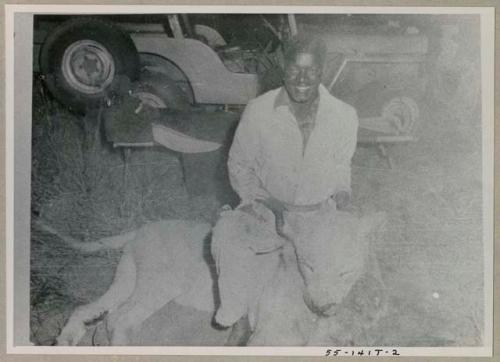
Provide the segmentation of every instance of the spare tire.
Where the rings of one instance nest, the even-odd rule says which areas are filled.
[[[116,24],[93,18],[84,17],[70,20],[63,23],[54,30],[46,39],[41,49],[40,64],[47,86],[55,98],[75,111],[81,112],[96,106],[109,90],[118,88],[121,77],[126,76],[132,81],[137,78],[139,70],[139,58],[137,50],[130,37],[121,30]]]

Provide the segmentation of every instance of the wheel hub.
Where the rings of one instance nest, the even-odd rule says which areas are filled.
[[[101,92],[112,83],[115,73],[115,66],[113,57],[107,49],[101,44],[95,41],[84,39],[76,42],[72,44],[65,50],[62,61],[62,72],[65,79],[72,88],[87,94],[96,94]]]

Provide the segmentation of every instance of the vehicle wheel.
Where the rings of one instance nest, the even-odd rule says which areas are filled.
[[[121,77],[126,77],[133,81],[137,78],[139,69],[139,57],[135,46],[130,37],[114,24],[93,18],[79,18],[70,20],[62,24],[48,36],[41,50],[41,69],[44,75],[47,86],[53,95],[62,103],[68,106],[75,111],[83,111],[88,107],[96,107],[109,90],[118,88]]]
[[[164,108],[172,110],[182,111],[189,110],[192,106],[188,97],[184,91],[178,86],[174,80],[163,74],[154,72],[145,71],[141,73],[140,78],[133,88],[132,95],[148,105],[157,108]]]
[[[395,120],[395,126],[399,132],[403,134],[411,132],[415,124],[419,119],[419,108],[415,100],[410,97],[404,96],[395,97],[385,104],[382,109],[382,115],[383,117]]]

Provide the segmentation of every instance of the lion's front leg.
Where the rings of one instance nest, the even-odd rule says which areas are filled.
[[[77,345],[86,333],[86,324],[91,322],[108,312],[116,308],[130,296],[134,290],[136,278],[136,269],[134,261],[130,254],[124,253],[117,267],[114,280],[107,292],[97,300],[89,304],[77,307],[71,316],[60,334],[57,338],[57,345],[70,346]]]

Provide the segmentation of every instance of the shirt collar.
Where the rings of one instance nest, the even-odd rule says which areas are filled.
[[[275,99],[274,104],[274,109],[275,109],[281,106],[290,106],[290,99],[286,90],[284,87],[281,87]]]

